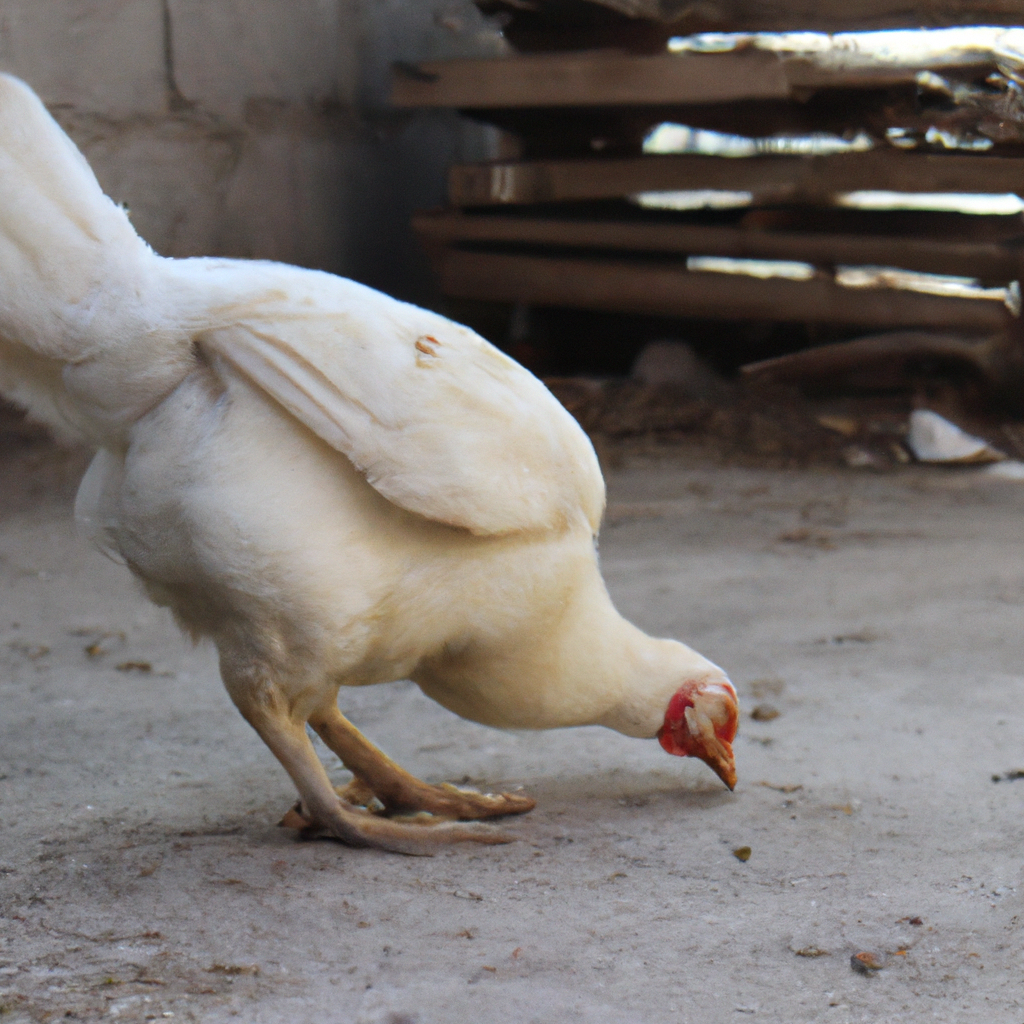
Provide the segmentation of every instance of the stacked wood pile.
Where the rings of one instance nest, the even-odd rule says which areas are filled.
[[[396,67],[392,99],[397,107],[450,107],[502,129],[507,158],[451,167],[448,208],[419,214],[413,222],[449,297],[668,316],[830,325],[848,333],[913,328],[984,337],[1006,329],[1017,313],[999,290],[1019,277],[1018,260],[1024,233],[1019,216],[973,216],[952,212],[876,212],[835,205],[844,193],[1024,193],[1024,68],[1011,67],[996,52],[973,49],[925,63],[831,63],[742,43],[724,52],[668,52],[668,39],[696,32],[828,31],[954,25],[1007,25],[1022,20],[1020,0],[944,0],[941,4],[900,0],[725,0],[696,4],[673,0],[477,0],[485,12],[502,14],[512,51],[503,58],[449,60]],[[644,152],[644,138],[666,121],[753,140],[821,134],[870,140],[860,149],[814,156],[769,152],[742,157]],[[988,297],[966,298],[938,287],[910,288],[878,274],[860,283],[836,271],[852,267],[889,268],[974,279]],[[703,272],[694,257],[795,261],[811,266],[803,278]],[[751,194],[746,207],[730,209],[658,209],[658,195],[703,190]]]

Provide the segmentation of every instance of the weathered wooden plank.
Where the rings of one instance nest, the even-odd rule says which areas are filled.
[[[501,12],[512,19],[503,32],[520,49],[594,45],[595,40],[648,45],[662,37],[702,32],[777,31],[858,31],[878,29],[1024,24],[1021,0],[866,0],[709,0],[699,3],[676,0],[534,0],[526,5],[519,0],[477,0],[477,5],[490,13]]]
[[[521,162],[498,162],[452,166],[449,173],[449,197],[453,206],[474,206],[620,198],[643,192],[708,189],[751,192],[755,203],[802,202],[829,204],[836,194],[864,190],[886,190],[921,193],[1004,193],[1024,190],[1024,159],[1015,157],[922,153],[879,150],[866,152],[814,157],[767,156],[735,159],[699,156],[646,156],[634,158]]]
[[[792,31],[798,29],[829,31],[900,27],[918,28],[962,25],[1019,24],[1024,11],[1019,0],[863,0],[725,0],[714,0],[702,10],[692,12],[706,27],[699,30],[735,31],[756,26],[773,31]],[[670,15],[665,19],[678,29],[681,14],[685,20],[686,7],[671,0],[655,0]]]
[[[775,100],[791,98],[796,91],[831,88],[882,88],[914,82],[920,67],[874,67],[848,70],[828,69],[809,61],[783,57],[768,51],[748,50],[715,54],[639,55],[609,51],[582,51],[517,55],[498,58],[459,59],[395,65],[390,102],[396,107],[454,107],[464,109],[723,103],[744,100]],[[972,57],[972,67],[993,66],[991,61]]]
[[[415,214],[411,224],[425,242],[445,244],[464,242],[514,243],[778,260],[800,260],[823,268],[841,264],[892,266],[931,273],[970,276],[1001,283],[1017,278],[1020,272],[1019,247],[990,242],[959,242],[920,238],[763,231],[732,227],[508,217],[497,215],[467,215],[454,211]]]
[[[863,0],[768,0],[716,0],[707,6],[693,5],[692,16],[674,20],[671,26],[675,33],[714,31],[859,31],[901,28],[930,28],[981,25],[1019,25],[1024,14],[1020,0]]]
[[[658,103],[727,102],[750,98],[765,99],[789,98],[791,90],[782,62],[775,54],[759,50],[703,56],[666,54],[642,56],[604,51],[521,55],[490,59],[462,59],[420,63],[414,70],[400,64],[394,70],[391,103],[399,107],[455,107],[465,109],[622,105]]]
[[[609,260],[565,259],[444,249],[434,256],[444,293],[456,297],[599,310],[687,317],[830,323],[872,327],[926,327],[983,334],[1004,328],[1009,315],[1000,304],[989,301],[942,297],[906,291],[842,288],[823,274],[809,281],[765,280],[735,275],[688,273],[683,267]]]

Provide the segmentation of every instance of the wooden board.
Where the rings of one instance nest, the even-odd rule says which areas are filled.
[[[565,108],[505,108],[472,111],[473,117],[509,133],[508,149],[494,156],[501,160],[579,159],[641,156],[644,138],[658,125],[669,122],[751,138],[762,138],[778,134],[798,136],[822,131],[839,135],[861,131],[880,139],[892,124],[920,126],[922,133],[935,119],[924,125],[913,87],[889,90],[833,90],[815,93],[806,103],[788,100],[743,100],[725,104],[649,105],[574,108],[568,117]]]
[[[723,103],[745,100],[780,100],[824,88],[881,88],[914,83],[919,67],[876,67],[852,71],[829,70],[804,60],[783,58],[771,52],[752,49],[718,54],[638,55],[606,51],[529,54],[487,59],[458,59],[394,65],[391,100],[396,107],[452,107],[464,109]],[[977,60],[977,72],[994,65]]]
[[[1020,275],[1018,247],[991,242],[962,242],[917,238],[760,231],[732,227],[529,218],[462,214],[456,211],[416,214],[411,223],[425,244],[451,245],[461,242],[509,243],[778,260],[797,260],[828,268],[838,265],[879,265],[926,272],[976,277],[1003,284]]]
[[[809,281],[763,280],[736,275],[691,273],[682,266],[653,265],[634,262],[552,258],[445,249],[434,254],[443,292],[454,297],[598,310],[689,317],[845,324],[872,328],[925,327],[982,334],[1004,329],[1009,316],[1002,304],[991,301],[941,297],[905,291],[842,288],[823,274]]]
[[[591,38],[627,40],[637,45],[641,40],[700,32],[775,31],[837,31],[977,25],[1019,25],[1024,23],[1020,0],[868,0],[707,0],[701,3],[674,0],[568,0],[477,0],[477,5],[489,13],[501,13],[511,19],[503,31],[515,47],[585,46]]]
[[[640,192],[712,189],[752,193],[754,204],[805,202],[828,206],[836,194],[862,190],[888,190],[921,193],[1003,193],[1024,190],[1024,158],[971,155],[906,153],[885,149],[866,152],[816,157],[790,157],[774,156],[738,158],[695,156],[649,156],[620,159],[563,160],[455,165],[449,171],[449,197],[453,206],[477,206],[623,198]]]

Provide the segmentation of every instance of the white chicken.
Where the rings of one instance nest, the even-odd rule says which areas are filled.
[[[265,262],[159,258],[135,232],[124,212],[104,195],[85,160],[25,83],[0,75],[0,392],[58,430],[72,432],[98,449],[79,491],[75,514],[101,548],[124,563],[191,634],[213,638],[229,696],[292,777],[301,799],[295,816],[344,842],[420,854],[459,840],[498,841],[501,836],[465,821],[530,810],[532,799],[424,784],[384,756],[340,714],[339,689],[407,678],[452,712],[491,726],[531,730],[596,723],[635,737],[657,737],[669,753],[702,757],[731,789],[737,709],[734,689],[721,669],[679,642],[650,638],[616,613],[599,574],[595,540],[604,503],[604,485],[592,447],[581,429],[537,379],[464,326],[333,275]],[[307,735],[307,722],[353,773],[354,783],[336,792]]]

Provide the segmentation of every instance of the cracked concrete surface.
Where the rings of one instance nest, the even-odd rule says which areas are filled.
[[[681,637],[729,669],[744,700],[737,793],[729,795],[704,766],[668,758],[657,746],[595,729],[508,735],[458,720],[403,683],[343,694],[345,712],[406,766],[430,780],[465,779],[484,787],[523,785],[539,799],[537,811],[506,826],[519,841],[500,848],[457,848],[427,860],[299,840],[274,824],[294,797],[283,772],[227,700],[209,647],[191,648],[121,569],[85,547],[71,528],[68,473],[41,457],[26,473],[5,467],[0,553],[0,1022],[80,1020],[392,1024],[447,1022],[865,1022],[1024,1023],[1024,780],[991,779],[1024,765],[1024,546],[1024,489],[960,474],[912,470],[891,476],[722,470],[674,461],[635,463],[610,475],[611,507],[600,550],[610,587],[622,610],[649,631]],[[851,954],[872,951],[885,966],[865,976],[850,969]]]

